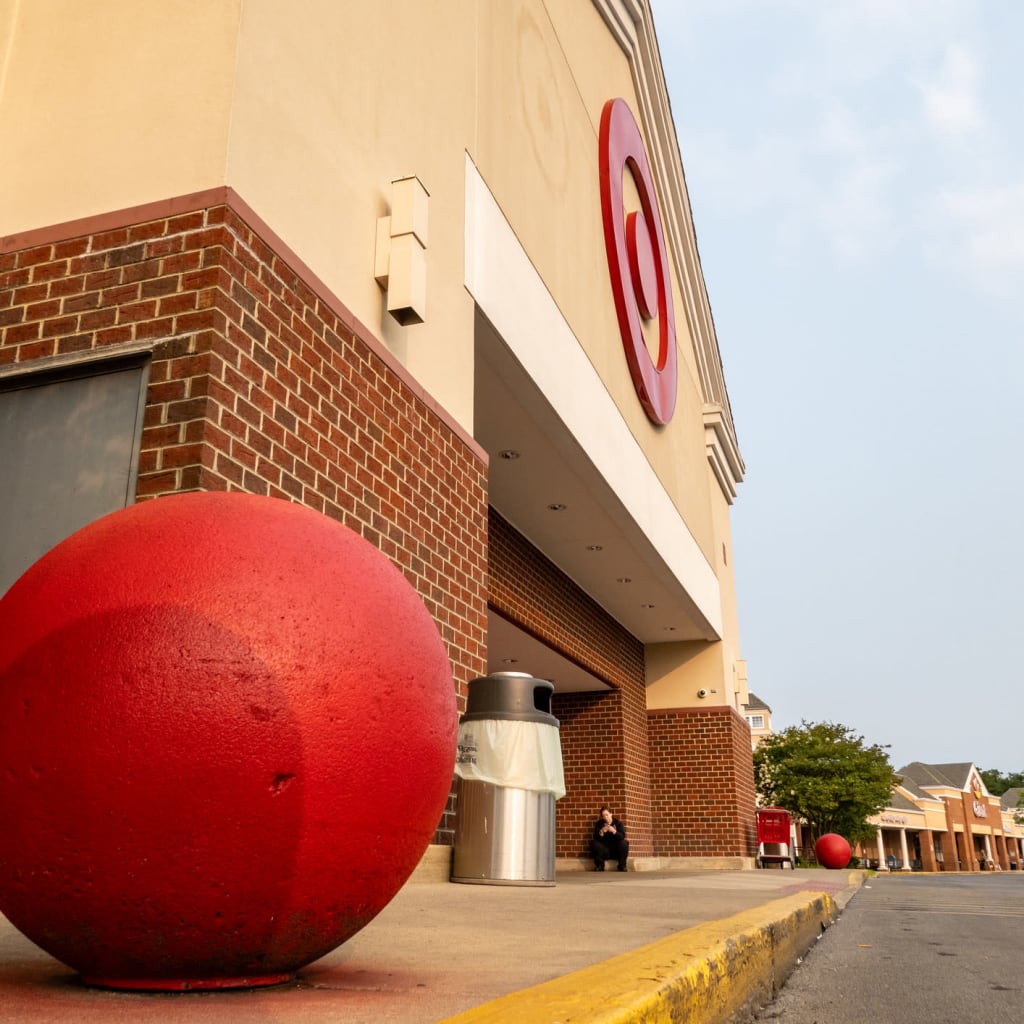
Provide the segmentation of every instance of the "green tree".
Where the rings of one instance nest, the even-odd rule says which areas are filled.
[[[989,793],[993,795],[1003,795],[1008,789],[1024,787],[1024,772],[1003,773],[996,769],[979,769],[980,774]]]
[[[781,806],[807,823],[815,840],[822,835],[831,832],[838,833],[852,843],[870,838],[876,830],[865,821],[890,803],[893,787],[898,780],[885,749],[877,744],[869,746],[847,726],[833,723],[804,723],[790,727],[765,739],[754,752],[755,779],[759,795],[765,804]]]

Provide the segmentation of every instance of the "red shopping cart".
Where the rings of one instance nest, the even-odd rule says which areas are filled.
[[[778,807],[763,807],[756,810],[756,816],[758,847],[757,866],[764,867],[768,864],[778,863],[781,869],[787,863],[794,870],[796,858],[791,839],[792,821],[790,813],[785,809]]]

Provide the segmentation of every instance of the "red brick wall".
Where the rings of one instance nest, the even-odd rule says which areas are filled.
[[[556,694],[552,709],[560,723],[567,794],[556,806],[556,856],[562,858],[588,857],[592,827],[602,804],[608,804],[626,827],[631,856],[651,856],[654,851],[651,822],[646,723],[642,687],[627,686],[614,691]]]
[[[743,718],[729,706],[708,708],[652,710],[648,712],[652,814],[656,855],[674,857],[752,856],[756,854],[755,794],[749,730]]]
[[[612,686],[644,682],[644,647],[493,509],[489,514],[489,604],[503,615]]]
[[[935,854],[935,845],[934,832],[922,830],[918,834],[918,841],[920,853],[921,870],[928,872],[934,872],[938,870],[938,864]]]
[[[974,810],[974,797],[972,793],[964,792],[960,797],[962,819],[965,829],[967,848],[970,854],[970,870],[980,870],[983,855],[979,852],[975,837],[985,835],[979,830],[991,824],[987,817],[979,817]]]
[[[611,686],[611,690],[554,695],[552,709],[559,721],[567,794],[556,806],[556,857],[572,858],[587,855],[591,828],[601,804],[608,803],[626,825],[633,855],[649,856],[652,851],[648,777],[646,703],[643,646],[492,509],[489,520],[489,603],[495,610]]]
[[[37,233],[0,240],[0,369],[46,367],[57,359],[103,350],[113,355],[139,343],[152,348],[136,497],[146,499],[188,490],[238,490],[297,501],[342,522],[372,542],[403,570],[434,616],[450,654],[461,712],[468,680],[486,671],[486,457],[441,414],[371,336],[229,189],[198,197],[194,210],[183,199]],[[450,805],[436,840],[451,842]]]

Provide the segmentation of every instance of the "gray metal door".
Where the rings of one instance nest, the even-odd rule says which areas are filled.
[[[37,375],[0,379],[0,596],[37,559],[71,533],[103,515],[129,505],[134,499],[148,363],[135,359],[135,365],[100,364]]]

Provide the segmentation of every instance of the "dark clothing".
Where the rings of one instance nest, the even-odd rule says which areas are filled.
[[[603,872],[606,860],[617,860],[619,871],[625,871],[628,857],[629,845],[624,827],[620,820],[613,818],[610,824],[615,830],[614,834],[610,832],[602,832],[608,825],[603,819],[598,819],[593,828],[593,836],[591,844],[591,855],[595,862],[596,870]]]

